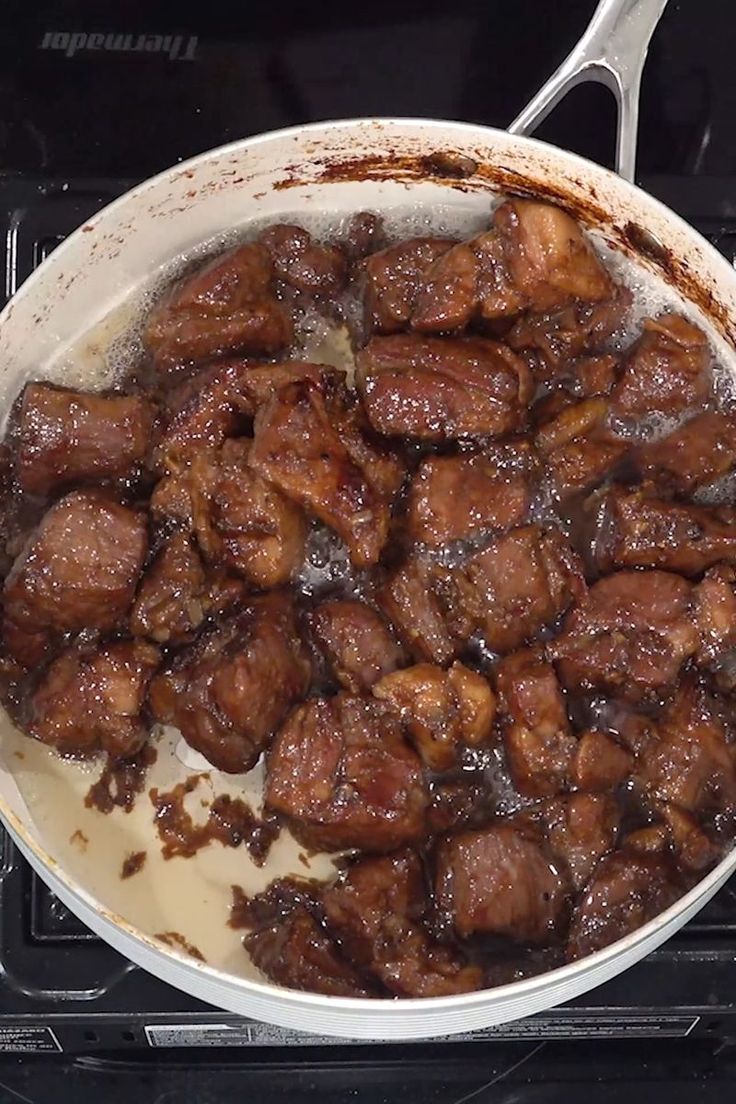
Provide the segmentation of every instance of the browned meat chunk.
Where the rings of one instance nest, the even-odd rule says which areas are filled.
[[[561,447],[581,437],[585,437],[602,425],[608,414],[608,403],[602,397],[592,397],[566,407],[553,418],[543,424],[537,433],[535,440],[536,446],[544,456],[552,454]]]
[[[385,231],[382,217],[374,212],[368,211],[360,211],[350,217],[344,230],[341,242],[343,251],[352,265],[382,248],[385,243]]]
[[[253,444],[248,438],[226,440],[216,457],[199,454],[194,460],[191,471],[191,490],[194,526],[200,546],[206,558],[242,575],[256,586],[265,589],[287,584],[302,564],[306,534],[306,524],[302,512],[294,503],[254,470],[249,462]]]
[[[585,587],[579,560],[556,529],[545,533],[537,524],[516,529],[497,539],[484,550],[468,559],[461,567],[446,570],[441,582],[442,598],[450,631],[463,640],[478,632],[492,651],[503,653],[514,650],[556,619],[574,599],[583,595]]]
[[[433,262],[452,246],[452,240],[439,238],[419,238],[407,240],[371,255],[365,262],[365,306],[366,320],[372,329],[381,333],[392,333],[407,327],[424,279]]]
[[[668,828],[673,850],[679,867],[686,872],[702,874],[717,861],[721,854],[721,848],[711,839],[691,814],[676,806],[663,804],[662,813]]]
[[[227,437],[235,436],[247,428],[247,420],[254,415],[259,406],[288,383],[307,380],[326,387],[342,377],[332,369],[305,361],[286,361],[275,364],[258,365],[246,360],[228,360],[202,370],[192,378],[174,388],[168,399],[168,419],[155,453],[156,462],[162,471],[179,472],[203,448],[216,448],[223,444]]]
[[[612,393],[613,408],[620,415],[633,418],[640,418],[654,413],[672,416],[699,405],[707,399],[711,386],[710,367],[711,357],[709,345],[703,332],[678,314],[666,314],[654,319],[645,320],[643,334],[628,353],[623,362],[623,374]]]
[[[604,423],[608,413],[608,404],[602,397],[594,397],[566,407],[551,421],[543,425],[536,436],[536,444],[541,453],[545,455],[548,479],[558,497],[563,498],[571,493],[591,487],[600,481],[628,450],[627,442],[615,439],[606,429]]]
[[[390,709],[377,701],[341,694],[331,699],[313,699],[294,710],[276,737],[268,757],[265,801],[272,810],[288,818],[292,833],[307,846],[325,850],[352,848],[383,852],[417,840],[423,833],[428,796],[418,757],[405,742],[400,724]]]
[[[575,890],[581,890],[586,884],[599,860],[615,846],[620,817],[620,811],[614,799],[606,795],[573,794],[544,803],[541,813],[550,847],[556,856],[564,862]]]
[[[590,490],[600,483],[622,459],[628,450],[626,442],[620,441],[605,433],[594,433],[589,437],[575,440],[551,453],[547,459],[548,477],[557,497],[563,499],[576,492]]]
[[[430,660],[440,664],[448,663],[459,647],[448,631],[441,605],[433,589],[433,572],[431,564],[415,557],[408,560],[391,574],[376,596],[379,605],[386,616],[395,627],[412,655],[419,660]]]
[[[513,781],[520,793],[535,797],[552,796],[569,787],[577,743],[572,733],[563,695],[553,667],[544,661],[536,651],[528,649],[506,657],[496,669],[500,713],[505,720],[503,731],[505,749]]]
[[[728,651],[736,647],[736,568],[726,564],[718,564],[707,571],[702,580],[694,589],[695,621],[700,637],[700,645],[697,655],[698,662],[704,665],[714,665]]]
[[[639,757],[637,775],[657,799],[674,804],[690,812],[696,812],[708,808],[736,809],[736,761],[731,747],[727,744],[723,725],[716,716],[703,689],[694,678],[686,676],[656,729],[655,734]]]
[[[144,641],[118,641],[95,650],[71,649],[63,652],[50,666],[30,701],[28,730],[33,736],[65,753],[76,753],[102,750],[114,757],[130,757],[140,750],[148,735],[149,727],[142,717],[148,684],[160,661],[158,648]]]
[[[599,516],[600,526],[595,549],[596,561],[602,570],[609,570],[613,567],[654,567],[695,576],[720,560],[736,561],[736,509],[728,507],[711,507],[672,502],[652,497],[647,488],[630,492],[615,486],[607,494]]]
[[[548,382],[570,379],[574,388],[585,394],[598,393],[596,383],[587,383],[594,390],[586,391],[586,371],[580,359],[583,354],[599,351],[621,325],[631,303],[631,295],[624,289],[618,288],[610,299],[597,303],[574,303],[558,311],[537,314],[529,313],[522,316],[513,326],[506,338],[511,348],[524,355],[534,370],[535,377]],[[596,370],[603,373],[603,386],[607,393],[613,385],[616,368],[615,360],[600,357],[605,363]]]
[[[141,396],[105,395],[62,388],[43,383],[29,383],[24,390],[19,413],[15,459],[15,475],[22,490],[33,494],[44,495],[60,487],[74,483],[121,479],[135,476],[144,461],[149,447],[155,411],[151,403]]]
[[[736,419],[718,412],[709,411],[697,415],[667,437],[639,447],[635,455],[637,466],[642,476],[653,480],[667,489],[685,495],[702,485],[707,484],[731,470],[736,462]]]
[[[516,451],[517,464],[509,454],[507,466],[503,458],[485,454],[428,457],[420,465],[410,487],[407,511],[408,531],[413,540],[431,546],[438,546],[454,540],[469,539],[491,529],[504,530],[523,523],[530,507],[532,492],[529,469],[531,465],[530,449]]]
[[[34,666],[42,659],[53,635],[90,629],[105,631],[113,629],[125,614],[132,600],[147,550],[146,518],[144,514],[121,505],[99,490],[71,492],[49,509],[19,555],[5,581],[3,635],[7,652],[25,666]]]
[[[567,951],[569,960],[582,958],[599,950],[631,933],[669,907],[682,892],[675,879],[675,874],[666,858],[621,849],[604,858],[597,868],[587,890],[573,911]]]
[[[516,289],[522,292],[529,307],[536,311],[548,311],[565,306],[574,300],[596,302],[609,299],[613,290],[612,282],[604,266],[574,220],[557,206],[533,200],[511,199],[502,204],[495,212],[493,222],[503,239],[510,277]]]
[[[344,285],[347,273],[346,259],[337,245],[316,243],[307,231],[297,225],[277,224],[264,231],[259,238],[270,254],[276,276],[300,291],[315,296],[329,297],[335,295]]]
[[[562,634],[548,645],[548,651],[556,661],[563,683],[569,688],[601,689],[614,691],[626,698],[637,700],[673,685],[684,661],[696,651],[698,639],[690,614],[692,588],[681,576],[659,571],[621,571],[599,581],[590,590],[586,599],[566,616]]]
[[[516,941],[542,944],[554,941],[566,911],[569,885],[535,838],[508,825],[499,824],[480,830],[467,830],[448,837],[439,845],[437,860],[436,895],[440,910],[450,918],[458,935],[463,937],[479,932],[508,936]]]
[[[572,771],[572,780],[578,789],[590,792],[603,791],[613,788],[625,780],[632,771],[634,763],[633,755],[625,748],[619,745],[611,736],[596,730],[588,730],[581,735],[576,750]]]
[[[274,354],[292,342],[293,322],[284,306],[275,299],[273,288],[274,270],[268,250],[261,244],[254,243],[241,246],[207,263],[193,275],[180,281],[152,312],[143,336],[158,369],[165,371],[184,363],[205,361],[218,356],[236,353]]]
[[[254,600],[244,611],[216,625],[176,655],[167,668],[152,681],[149,699],[157,721],[177,727],[186,741],[220,770],[235,773],[251,769],[293,704],[306,694],[312,671],[296,632],[292,605],[283,593]]]
[[[421,664],[383,676],[373,689],[374,695],[394,708],[407,726],[407,730],[425,765],[436,771],[447,770],[457,765],[460,746],[480,746],[489,741],[496,709],[495,696],[485,678],[456,661],[447,671],[433,664]]]
[[[438,257],[427,270],[411,316],[412,328],[421,332],[433,333],[449,332],[465,327],[479,311],[481,267],[482,259],[488,256],[488,250],[484,251],[482,247],[483,238],[491,238],[494,243],[494,247],[501,261],[500,240],[492,233],[470,241],[458,243]]]
[[[136,636],[147,636],[159,643],[182,643],[191,639],[206,615],[206,576],[200,557],[187,534],[178,533],[166,544],[144,575],[131,612],[131,632]]]
[[[449,339],[420,337],[415,334],[373,338],[357,356],[358,382],[369,420],[379,433],[439,441],[473,435],[500,435],[512,432],[521,426],[531,394],[531,381],[525,363],[504,345],[484,338]]]
[[[253,962],[266,976],[287,988],[341,997],[369,997],[375,995],[353,967],[340,956],[333,942],[306,908],[300,905],[287,916],[271,925],[257,930],[245,936],[244,944]]]
[[[393,995],[409,997],[442,996],[471,991],[482,986],[483,975],[480,968],[465,964],[457,953],[445,947],[431,943],[421,925],[427,905],[420,862],[415,852],[404,850],[393,855],[364,859],[351,865],[344,876],[324,894],[326,924],[346,954],[360,969],[374,974]]]
[[[322,391],[312,385],[301,383],[286,387],[260,408],[256,418],[254,444],[250,459],[251,466],[289,497],[336,531],[346,544],[354,565],[365,567],[377,562],[388,537],[390,496],[375,482],[369,465],[362,467],[351,454],[351,443],[343,441]]]
[[[616,381],[618,360],[615,356],[608,354],[599,354],[580,357],[571,364],[573,385],[578,393],[583,397],[604,396],[609,394]]]
[[[375,610],[359,600],[332,600],[321,603],[308,617],[313,637],[326,658],[335,676],[343,687],[353,693],[367,692],[381,678],[405,664],[406,658],[402,648],[393,638],[385,622]]]

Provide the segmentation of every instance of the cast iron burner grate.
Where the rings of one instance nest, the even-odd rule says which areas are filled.
[[[174,1046],[225,1045],[267,1047],[328,1042],[220,1013],[156,980],[108,947],[69,912],[29,867],[6,834],[2,832],[0,852],[0,1047],[27,1050],[83,1051]],[[467,1042],[522,1038],[656,1037],[712,1034],[736,1039],[736,884],[727,886],[685,929],[636,967],[584,997],[546,1015],[469,1036]],[[130,186],[132,181],[35,182],[30,179],[0,178],[0,213],[5,221],[5,241],[0,247],[0,262],[6,300],[70,232]],[[736,266],[736,219],[718,219],[685,211],[690,220]]]

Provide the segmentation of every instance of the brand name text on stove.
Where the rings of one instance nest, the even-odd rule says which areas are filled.
[[[192,35],[166,34],[104,33],[46,31],[39,44],[39,49],[61,51],[68,59],[83,51],[100,51],[124,53],[153,53],[166,55],[170,60],[189,61],[194,60],[198,43],[198,37]]]

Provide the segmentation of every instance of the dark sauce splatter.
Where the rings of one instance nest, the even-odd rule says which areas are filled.
[[[126,879],[133,876],[141,870],[146,860],[147,855],[146,851],[130,852],[123,862],[120,875],[121,879]]]
[[[178,932],[174,931],[168,932],[155,933],[155,938],[174,948],[182,950],[193,958],[202,962],[206,962],[206,959],[199,949]]]
[[[196,825],[183,803],[188,795],[193,792],[204,775],[194,775],[165,793],[153,788],[149,795],[155,810],[155,824],[163,844],[162,855],[167,860],[175,856],[190,857],[215,840],[231,848],[244,843],[255,864],[262,867],[280,830],[274,819],[258,817],[244,801],[226,794],[217,796],[210,805],[207,821]]]
[[[79,848],[82,852],[86,851],[89,841],[87,837],[80,829],[76,829],[70,837],[69,842]]]
[[[157,755],[156,749],[146,744],[134,757],[126,760],[108,760],[98,781],[92,785],[85,798],[86,807],[95,809],[102,813],[109,814],[116,806],[129,813],[134,806],[137,795],[142,792],[149,767],[156,761]]]

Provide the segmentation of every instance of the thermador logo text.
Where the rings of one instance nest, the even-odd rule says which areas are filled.
[[[46,31],[39,44],[39,49],[61,51],[68,59],[83,51],[100,51],[130,53],[142,52],[164,54],[171,60],[189,61],[194,60],[199,37],[174,34],[155,34],[63,32]]]

